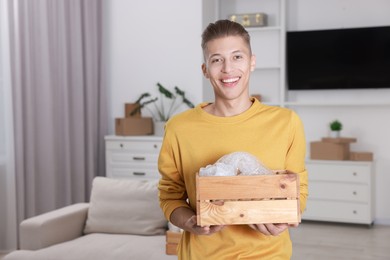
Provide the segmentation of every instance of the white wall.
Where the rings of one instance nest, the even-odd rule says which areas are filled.
[[[300,114],[305,126],[307,141],[314,141],[328,135],[328,123],[334,119],[340,119],[344,124],[343,136],[356,137],[358,142],[351,145],[351,149],[357,151],[369,151],[374,152],[375,166],[376,223],[390,224],[390,208],[387,200],[390,196],[390,190],[387,185],[390,181],[390,154],[389,150],[390,144],[390,105],[357,106],[292,107]],[[304,30],[334,28],[361,27],[390,25],[390,1],[383,0],[288,0],[287,30]],[[298,91],[289,93],[289,97],[294,101],[304,101],[314,103],[318,101],[322,103],[326,100],[339,103],[370,103],[374,104],[385,103],[390,104],[390,89],[384,90],[355,90],[343,91],[339,90],[321,91]]]
[[[159,0],[130,1],[126,0],[111,0],[106,2],[106,9],[108,17],[107,32],[107,64],[109,93],[111,106],[110,117],[110,132],[114,134],[114,118],[124,116],[124,103],[134,102],[142,92],[150,92],[154,97],[158,95],[156,83],[159,82],[171,90],[175,85],[187,92],[186,96],[195,104],[202,101],[201,49],[200,45],[202,28],[202,8],[201,1]],[[145,110],[145,115],[149,114]]]

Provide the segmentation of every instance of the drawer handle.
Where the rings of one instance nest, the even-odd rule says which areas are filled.
[[[357,176],[357,173],[355,172],[353,172],[353,176]]]
[[[133,175],[138,176],[145,176],[146,175],[145,172],[133,172]]]
[[[124,146],[121,142],[119,145],[122,149]]]
[[[153,147],[157,149],[158,147],[158,145],[157,144],[152,145],[155,146]]]
[[[357,192],[355,191],[353,191],[353,195],[357,195]]]
[[[357,211],[355,210],[353,210],[353,214],[357,214]]]
[[[133,157],[133,160],[139,160],[137,161],[145,160],[145,157]]]

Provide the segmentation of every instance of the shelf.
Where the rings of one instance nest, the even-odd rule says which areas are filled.
[[[281,30],[281,27],[279,26],[266,26],[262,27],[247,27],[245,28],[249,33],[254,32],[271,31],[277,31]]]

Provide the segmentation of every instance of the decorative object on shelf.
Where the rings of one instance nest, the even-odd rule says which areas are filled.
[[[249,14],[232,14],[228,16],[228,19],[235,22],[240,23],[242,26],[247,27],[259,27],[266,26],[267,22],[267,15],[264,13],[251,13]]]
[[[153,122],[154,128],[154,135],[157,136],[164,136],[164,130],[166,121],[155,121]]]
[[[159,104],[156,104],[159,99],[158,97],[150,99],[146,101],[142,102],[143,98],[150,97],[150,93],[143,93],[140,97],[139,104],[139,108],[138,108],[131,112],[131,114],[136,113],[138,109],[147,108],[152,115],[155,121],[166,121],[184,104],[190,108],[194,107],[193,103],[186,98],[185,92],[180,89],[176,86],[174,88],[176,94],[170,91],[161,84],[157,83],[158,90],[160,94],[160,100]],[[170,102],[168,110],[166,108],[166,102],[164,102],[164,98]],[[154,103],[154,110],[150,109],[147,105]]]
[[[129,113],[134,114],[143,108],[145,108],[151,113],[154,120],[154,134],[161,137],[164,133],[164,128],[165,122],[183,105],[187,105],[190,109],[194,107],[193,103],[185,97],[185,92],[180,89],[176,86],[174,87],[175,93],[171,92],[160,83],[157,83],[158,90],[161,98],[152,98],[142,102],[142,100],[151,96],[149,93],[143,93],[138,100],[139,106]],[[154,110],[148,107],[149,103],[154,105]],[[156,101],[160,100],[160,102]]]
[[[329,124],[331,132],[330,131],[330,136],[334,138],[338,138],[340,137],[340,133],[342,129],[342,123],[340,121],[336,120],[333,121],[329,123],[331,124]]]

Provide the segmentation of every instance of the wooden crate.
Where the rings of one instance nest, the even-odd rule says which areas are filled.
[[[197,213],[197,224],[201,226],[214,225],[250,224],[269,223],[299,223],[301,219],[299,207],[299,176],[294,173],[285,173],[281,174],[248,176],[200,176],[197,174],[196,179]]]
[[[180,241],[182,233],[181,232],[177,232],[167,231],[166,234],[166,254],[169,255],[177,255],[177,248],[178,244]]]

